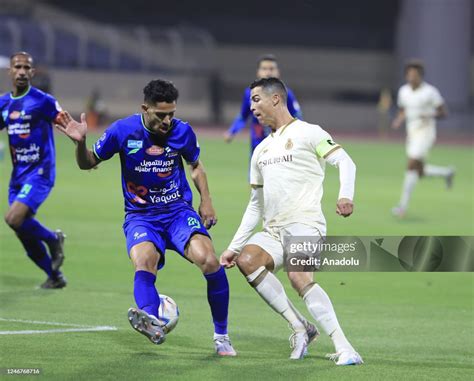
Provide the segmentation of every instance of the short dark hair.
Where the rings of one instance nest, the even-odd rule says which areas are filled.
[[[423,76],[425,71],[425,67],[423,61],[418,59],[411,59],[405,63],[405,67],[404,70],[405,74],[407,73],[409,69],[414,69],[418,71],[421,76]]]
[[[156,79],[149,82],[143,90],[145,103],[150,104],[154,104],[160,102],[172,103],[178,99],[179,93],[177,89],[171,81],[164,80],[160,79]]]
[[[24,56],[28,57],[33,63],[33,57],[28,53],[24,51],[14,52],[10,57],[10,62],[12,62],[15,57],[18,56]]]
[[[287,91],[286,86],[283,81],[278,78],[271,77],[269,78],[264,78],[255,80],[250,86],[250,89],[253,89],[257,87],[262,87],[263,90],[268,93],[279,93],[282,97],[286,103],[287,97]]]
[[[277,60],[276,56],[272,54],[266,54],[260,56],[257,61],[257,68],[259,68],[261,63],[264,61],[269,61],[273,62],[277,64],[278,63]]]

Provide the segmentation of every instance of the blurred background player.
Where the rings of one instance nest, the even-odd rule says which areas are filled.
[[[251,117],[250,130],[250,141],[251,155],[255,148],[264,138],[270,134],[271,130],[269,127],[261,125],[256,117],[252,115],[250,107],[250,88],[246,87],[242,101],[241,110],[224,136],[226,142],[231,142],[235,135],[241,131],[247,124],[249,117]],[[277,61],[274,55],[269,54],[260,57],[257,63],[257,79],[274,77],[275,78],[279,78],[280,74]],[[287,87],[288,96],[287,103],[290,114],[294,117],[301,119],[302,117],[300,106],[291,90]]]
[[[425,70],[423,62],[419,60],[411,60],[405,66],[405,76],[407,83],[399,89],[397,102],[399,109],[398,114],[391,127],[398,130],[405,121],[407,134],[406,147],[408,163],[399,204],[391,210],[395,216],[403,217],[407,210],[411,195],[418,181],[422,176],[433,177],[442,177],[446,181],[447,189],[451,188],[455,171],[453,167],[445,167],[425,164],[425,160],[436,139],[436,119],[445,117],[447,113],[444,101],[438,89],[423,80]]]
[[[229,247],[221,256],[221,263],[229,268],[236,264],[249,283],[271,308],[285,319],[294,332],[290,337],[292,352],[289,359],[300,360],[307,354],[307,345],[319,335],[317,329],[303,317],[290,302],[281,283],[273,273],[284,267],[285,237],[314,237],[321,240],[326,234],[326,222],[321,207],[325,162],[339,168],[340,188],[336,209],[336,213],[346,218],[352,214],[356,167],[349,155],[337,144],[333,142],[330,135],[318,126],[304,122],[292,117],[287,107],[286,90],[284,83],[275,77],[255,81],[251,86],[251,110],[261,123],[270,126],[273,132],[255,149],[251,162],[250,182],[252,187],[251,198],[238,229]],[[338,365],[356,365],[364,362],[346,338],[340,326],[330,299],[324,290],[313,280],[313,272],[291,271],[289,267],[287,274],[293,287],[303,299],[310,313],[333,342],[337,353],[329,356]],[[263,216],[264,230],[253,235],[253,231]]]
[[[134,295],[138,308],[131,308],[128,313],[130,323],[135,330],[144,335],[154,344],[161,344],[166,338],[157,318],[160,300],[155,284],[157,270],[165,266],[165,249],[171,249],[199,267],[207,282],[207,294],[215,329],[214,338],[215,350],[219,356],[236,356],[227,333],[227,324],[229,297],[229,286],[225,271],[218,261],[207,230],[217,222],[208,187],[207,177],[200,159],[200,149],[195,135],[190,125],[174,117],[179,92],[171,82],[158,79],[150,82],[144,89],[144,100],[142,112],[117,121],[110,126],[90,150],[86,146],[87,123],[83,113],[79,124],[67,112],[61,116],[58,128],[76,143],[76,158],[80,169],[91,169],[116,154],[120,153],[122,168],[122,183],[126,214],[124,226],[128,252],[135,268]],[[192,178],[201,198],[198,216],[192,206],[192,193],[187,181],[182,158],[190,165]]]
[[[64,253],[63,248],[65,236],[60,230],[52,231],[41,224],[34,216],[53,188],[55,180],[55,149],[52,125],[61,110],[57,101],[50,95],[32,86],[31,81],[35,72],[32,56],[24,51],[11,55],[9,72],[13,85],[13,91],[0,97],[0,109],[2,116],[0,120],[0,129],[7,128],[13,168],[9,188],[9,208],[5,216],[6,223],[12,228],[23,245],[30,259],[47,274],[48,279],[40,286],[45,289],[66,287],[66,280],[59,269],[64,261]],[[45,243],[49,249],[49,256]]]

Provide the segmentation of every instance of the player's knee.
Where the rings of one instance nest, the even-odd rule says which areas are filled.
[[[201,270],[205,274],[212,273],[218,271],[220,266],[218,261],[213,252],[214,251],[208,251],[202,250],[204,251],[197,251],[193,258],[195,263]]]
[[[12,229],[16,231],[20,228],[23,222],[23,218],[22,217],[14,213],[10,212],[5,215],[4,219],[8,226]]]
[[[257,263],[257,262],[252,254],[247,252],[242,252],[239,256],[236,261],[236,263],[239,269],[244,275],[248,275],[256,271],[261,265],[262,264]]]
[[[142,270],[150,272],[154,272],[156,271],[159,259],[159,254],[150,252],[146,252],[140,254],[133,257],[133,261],[135,268],[136,271]]]

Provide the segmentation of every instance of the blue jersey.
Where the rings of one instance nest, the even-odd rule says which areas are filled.
[[[0,109],[2,117],[0,121],[0,129],[6,128],[8,132],[9,142],[13,168],[10,185],[15,186],[29,181],[34,177],[39,177],[47,181],[51,186],[55,182],[55,152],[53,130],[52,124],[61,109],[57,101],[50,95],[31,86],[23,96],[14,97],[10,92],[0,97]]]
[[[250,108],[251,100],[251,89],[246,87],[242,101],[241,109],[228,131],[228,134],[235,135],[245,127],[250,116],[252,117],[250,127],[251,148],[252,152],[255,148],[263,139],[269,135],[271,131],[270,128],[260,125],[256,117],[252,113]],[[289,111],[293,117],[301,119],[302,115],[300,107],[292,91],[287,88],[287,104]]]
[[[200,149],[194,132],[189,124],[173,117],[171,130],[167,136],[163,137],[148,130],[141,114],[136,114],[115,122],[109,127],[93,146],[94,153],[100,161],[109,159],[116,153],[120,154],[122,177],[122,185],[125,202],[125,212],[130,213],[140,212],[151,214],[158,214],[175,211],[179,208],[192,206],[192,192],[187,181],[182,158],[189,163],[194,163],[199,159]]]

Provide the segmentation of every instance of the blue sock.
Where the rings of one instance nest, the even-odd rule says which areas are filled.
[[[136,271],[134,281],[134,295],[137,307],[142,310],[153,316],[158,317],[158,309],[160,304],[160,300],[158,292],[155,286],[156,276],[150,272],[139,270],[141,271]]]
[[[59,271],[55,272],[52,269],[51,259],[48,254],[45,245],[39,240],[33,238],[29,236],[22,235],[18,235],[18,237],[22,243],[26,251],[29,258],[51,278],[56,278],[60,273]]]
[[[211,310],[213,321],[215,328],[215,333],[220,334],[227,334],[227,324],[229,300],[229,285],[224,268],[221,266],[218,271],[208,274],[204,274],[207,281],[207,288],[208,300]]]
[[[17,233],[27,236],[35,238],[35,239],[43,241],[47,243],[51,243],[57,240],[56,234],[52,231],[43,226],[40,222],[33,218],[26,218],[17,231]]]

